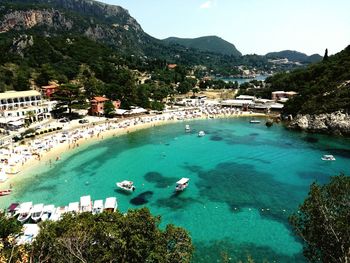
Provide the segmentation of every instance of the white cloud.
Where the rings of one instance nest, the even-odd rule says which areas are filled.
[[[213,0],[209,0],[205,2],[200,5],[200,8],[203,9],[208,9],[214,6],[215,2]]]

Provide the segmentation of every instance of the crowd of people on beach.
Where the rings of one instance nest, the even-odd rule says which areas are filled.
[[[83,141],[94,138],[103,140],[105,132],[109,131],[114,135],[113,131],[128,131],[128,127],[134,127],[141,126],[145,124],[154,124],[153,126],[160,122],[171,121],[181,121],[202,118],[214,118],[218,116],[243,115],[240,110],[233,108],[222,108],[218,106],[205,106],[197,108],[186,108],[179,110],[170,111],[155,115],[146,115],[117,119],[106,119],[105,122],[97,124],[89,124],[84,126],[72,127],[68,125],[61,130],[48,135],[38,136],[33,140],[14,143],[9,147],[0,149],[0,165],[2,177],[0,177],[0,182],[6,180],[6,174],[16,174],[21,170],[21,166],[25,165],[28,161],[35,160],[41,161],[44,155],[59,146],[66,146],[70,149],[78,148],[82,139]],[[61,156],[57,155],[51,159],[47,160],[47,164],[51,166],[54,161],[59,161]]]

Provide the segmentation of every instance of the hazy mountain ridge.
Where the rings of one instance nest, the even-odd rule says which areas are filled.
[[[188,48],[193,48],[198,50],[211,52],[226,55],[230,55],[238,57],[243,55],[242,54],[242,53],[237,50],[235,46],[231,43],[217,36],[203,36],[205,37],[191,38],[184,38],[170,37],[163,40],[164,42],[172,44],[176,44],[184,46]]]
[[[275,52],[271,52],[266,54],[265,56],[270,59],[280,59],[287,58],[288,60],[293,62],[310,63],[318,62],[322,60],[322,56],[321,56],[318,54],[314,54],[309,56],[303,53],[297,51],[291,50],[282,50],[284,51]]]

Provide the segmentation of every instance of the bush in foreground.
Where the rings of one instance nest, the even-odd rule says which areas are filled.
[[[160,217],[153,217],[147,208],[136,210],[130,210],[124,216],[121,212],[107,213],[96,215],[89,213],[84,213],[76,215],[70,214],[66,214],[61,221],[55,222],[46,222],[42,223],[40,232],[31,248],[32,260],[36,262],[136,262],[190,262],[192,257],[193,248],[191,239],[189,235],[184,229],[171,225],[167,225],[164,231],[159,228]]]
[[[333,262],[346,263],[350,262],[350,177],[342,175],[331,178],[329,184],[321,186],[316,183],[311,184],[309,195],[299,209],[299,213],[295,213],[289,218],[296,234],[304,241],[304,254],[310,262],[326,262],[331,263]]]

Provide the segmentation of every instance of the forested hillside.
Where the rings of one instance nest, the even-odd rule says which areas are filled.
[[[325,56],[322,62],[311,65],[304,69],[300,69],[287,73],[279,73],[265,81],[269,84],[269,92],[275,90],[291,90],[296,91],[300,94],[289,101],[286,105],[284,112],[289,114],[306,113],[312,114],[329,113],[340,110],[350,111],[350,45],[342,51],[330,57]]]
[[[167,43],[168,43],[181,45],[186,47],[189,48],[197,49],[203,51],[207,51],[219,54],[228,55],[230,55],[238,57],[242,56],[241,52],[238,51],[234,45],[228,42],[223,39],[216,36],[204,36],[206,37],[192,38],[193,39],[186,38],[182,38],[172,37],[162,40]]]

